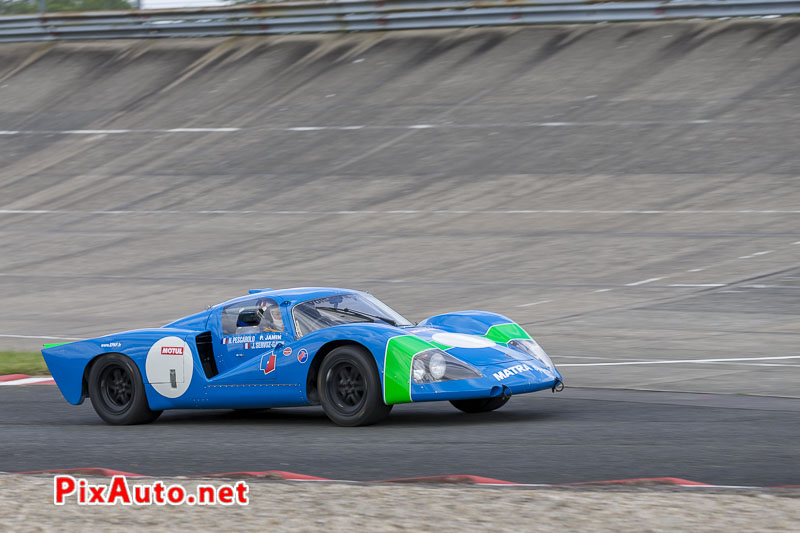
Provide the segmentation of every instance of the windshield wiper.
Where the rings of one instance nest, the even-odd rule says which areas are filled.
[[[348,308],[324,307],[317,306],[316,309],[320,310],[338,312],[364,318],[370,319],[374,322],[375,318],[376,319],[380,320],[396,327],[398,327],[398,323],[394,320],[390,318],[377,315],[370,314],[365,312],[353,310]]]

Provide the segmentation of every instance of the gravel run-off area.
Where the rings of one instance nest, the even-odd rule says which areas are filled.
[[[72,496],[64,506],[53,505],[53,478],[48,476],[0,476],[0,529],[5,531],[116,531],[123,529],[142,529],[178,531],[239,531],[259,529],[265,531],[443,531],[665,531],[795,531],[800,521],[800,492],[793,490],[775,490],[695,488],[562,488],[492,487],[410,484],[404,485],[249,481],[249,506],[78,506]],[[201,480],[162,479],[166,485],[182,483],[190,492]],[[104,479],[89,480],[93,483],[109,483]],[[210,482],[217,485],[228,481],[217,479]],[[155,481],[129,479],[130,483]]]

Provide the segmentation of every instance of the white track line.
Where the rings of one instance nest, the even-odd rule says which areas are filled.
[[[746,366],[767,367],[781,367],[800,368],[800,365],[796,364],[767,363],[749,363],[745,362],[743,363],[725,362],[720,363],[709,363],[707,364],[732,365]]]
[[[521,308],[534,306],[537,305],[551,302],[553,300],[543,300],[541,301],[540,301],[518,305],[517,307]]]
[[[56,214],[95,215],[321,215],[486,215],[581,215],[586,214],[609,215],[669,215],[706,214],[710,215],[731,214],[768,214],[791,215],[800,214],[800,210],[672,210],[571,210],[567,209],[553,210],[471,210],[467,209],[455,210],[333,210],[329,211],[311,210],[285,210],[281,211],[263,210],[199,210],[195,211],[173,210],[70,210],[48,209],[0,209],[0,214]]]
[[[670,284],[669,287],[679,287],[683,288],[698,287],[723,287],[728,285],[724,283],[707,283],[705,284]]]
[[[646,284],[664,279],[664,277],[657,277],[655,278],[651,278],[644,280],[636,282],[630,283],[625,284],[625,286],[631,287]]]
[[[4,382],[0,382],[0,386],[22,385],[26,385],[39,383],[52,380],[52,377],[41,377],[39,378],[25,378],[17,380]]]
[[[737,258],[739,259],[748,259],[754,257],[760,256],[772,253],[775,251],[773,250],[767,250],[769,251],[764,251],[752,253],[751,255],[741,256]]]
[[[166,133],[219,133],[236,132],[241,131],[242,128],[228,127],[226,128],[175,128],[163,131]]]
[[[0,131],[0,135],[14,136],[47,135],[110,135],[133,134],[149,134],[160,133],[164,134],[173,133],[229,133],[242,131],[242,128],[228,127],[222,127],[218,128],[182,128],[160,129],[96,129],[74,130],[4,130]],[[289,128],[284,128],[283,131],[293,131]]]
[[[740,287],[745,288],[765,289],[772,288],[795,289],[797,289],[797,286],[790,285],[758,284],[753,285],[743,285]]]
[[[550,358],[556,358],[585,359],[598,359],[610,361],[615,361],[626,360],[623,358],[606,357],[596,356],[592,356],[570,355],[560,355],[550,354]]]
[[[58,132],[59,134],[70,135],[92,135],[113,134],[117,134],[132,133],[132,130],[126,129],[105,129],[103,130],[66,130]]]
[[[644,361],[611,362],[599,363],[577,363],[559,364],[558,367],[601,366],[616,366],[639,365],[666,364],[693,364],[716,363],[733,362],[752,361],[775,360],[781,360],[800,359],[800,355],[794,356],[757,357],[749,358],[730,358],[716,359],[666,360]]]
[[[77,341],[85,339],[80,338],[66,337],[56,336],[42,336],[22,335],[0,334],[0,338],[10,338],[33,339],[58,340],[72,340]]]
[[[613,127],[633,127],[689,125],[728,124],[738,125],[747,124],[769,124],[773,122],[759,121],[678,120],[676,121],[599,121],[565,122],[476,123],[416,124],[394,124],[372,125],[363,124],[337,125],[256,126],[247,128],[233,127],[197,127],[122,129],[87,129],[65,130],[0,130],[0,135],[18,136],[23,135],[78,135],[163,134],[186,133],[242,133],[267,131],[282,132],[350,131],[359,130],[410,130],[433,129],[477,129],[556,128]]]

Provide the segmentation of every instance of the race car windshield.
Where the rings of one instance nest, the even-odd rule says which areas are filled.
[[[396,326],[411,326],[412,323],[374,297],[366,294],[351,293],[325,297],[297,304],[292,311],[298,336],[300,337],[316,330],[341,324],[365,322],[373,322],[384,323]]]

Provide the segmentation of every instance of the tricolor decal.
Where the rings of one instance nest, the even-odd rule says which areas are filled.
[[[261,360],[260,364],[260,368],[264,373],[265,375],[270,373],[275,370],[276,366],[276,361],[277,357],[273,354],[263,354]]]

